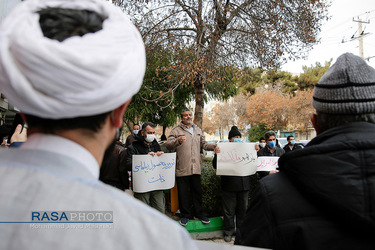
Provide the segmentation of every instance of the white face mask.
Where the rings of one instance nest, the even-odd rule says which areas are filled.
[[[147,134],[147,137],[145,139],[146,141],[150,143],[150,142],[154,141],[156,137],[155,134]]]
[[[266,145],[266,143],[259,143],[259,144],[263,149]]]

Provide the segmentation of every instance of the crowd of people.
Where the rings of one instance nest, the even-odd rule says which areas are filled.
[[[177,187],[181,226],[164,215],[166,206],[163,190],[134,193],[134,197],[125,194],[133,182],[131,174],[134,155],[161,157],[164,153],[156,140],[155,129],[156,125],[150,122],[135,125],[124,146],[119,140],[120,130],[123,126],[123,116],[132,98],[141,88],[146,66],[144,45],[138,30],[118,8],[104,1],[88,0],[28,0],[18,5],[3,22],[0,31],[0,90],[12,104],[19,108],[23,123],[16,126],[10,140],[16,148],[0,151],[0,249],[198,249],[184,227],[195,218],[206,224],[211,222],[202,209],[202,188],[201,181],[202,149],[214,152],[213,167],[217,168],[220,149],[217,145],[206,142],[202,130],[194,123],[191,109],[181,111],[181,122],[170,131],[165,143],[167,149],[176,153],[175,179]],[[279,157],[277,170],[257,172],[258,181],[255,193],[250,195],[250,176],[221,176],[224,240],[230,242],[235,236],[235,244],[273,249],[373,249],[375,245],[375,174],[375,103],[375,70],[360,57],[347,53],[340,56],[315,86],[312,103],[316,111],[310,118],[318,135],[304,148],[297,146],[292,135],[287,138],[288,144],[282,148],[278,145],[275,132],[268,131],[255,147],[258,157]],[[97,230],[87,227],[76,230],[58,230],[48,223],[42,231],[27,225],[35,222],[33,212],[112,211],[114,227],[109,230]],[[227,136],[230,143],[241,143],[241,133],[234,125]],[[72,223],[61,218],[56,223]]]

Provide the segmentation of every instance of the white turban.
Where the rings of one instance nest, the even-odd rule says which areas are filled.
[[[0,31],[0,88],[10,103],[19,108],[22,112],[44,118],[56,119],[95,115],[108,112],[122,105],[138,92],[141,86],[145,70],[145,53],[143,41],[137,29],[120,9],[105,1],[93,0],[27,0],[16,7],[1,24]],[[37,11],[48,7],[87,10],[93,11],[105,18],[102,30],[84,35],[70,37],[61,42],[43,36],[39,23],[39,15]]]

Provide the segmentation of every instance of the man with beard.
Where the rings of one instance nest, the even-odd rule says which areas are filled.
[[[0,153],[0,249],[197,249],[187,232],[173,221],[121,191],[98,180],[99,170],[105,151],[114,140],[123,124],[123,115],[132,97],[141,87],[145,70],[145,50],[141,36],[136,28],[120,9],[105,1],[87,0],[29,0],[18,4],[3,22],[0,31],[0,88],[10,102],[21,110],[24,119],[28,124],[28,140],[19,148]]]
[[[210,144],[205,141],[202,131],[197,125],[193,124],[193,120],[192,112],[187,109],[182,111],[181,116],[181,123],[173,128],[167,140],[166,147],[170,150],[175,149],[177,157],[176,162],[176,178],[178,193],[179,209],[181,213],[180,225],[186,226],[190,218],[194,216],[206,224],[210,223],[210,219],[203,215],[202,206],[201,173],[201,149],[212,151],[219,153],[219,148],[214,144]],[[191,207],[190,194],[193,202],[194,211],[191,211]]]
[[[155,138],[155,126],[152,122],[147,122],[142,125],[142,130],[140,136],[138,133],[137,139],[128,147],[127,152],[126,163],[126,167],[128,171],[132,171],[132,155],[144,155],[148,154],[154,157],[161,156],[163,153],[158,143]],[[165,212],[165,202],[163,190],[155,190],[143,193],[139,193],[135,192],[134,197],[156,209],[164,214]]]

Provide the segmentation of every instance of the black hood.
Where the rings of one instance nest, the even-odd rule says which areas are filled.
[[[142,136],[141,131],[141,130],[137,133],[139,134],[134,135],[135,140],[138,141],[145,141],[145,138]]]

